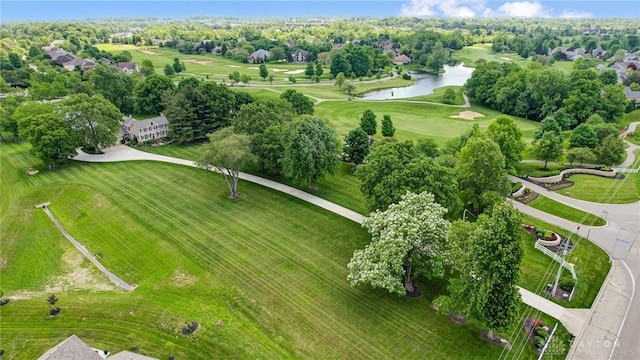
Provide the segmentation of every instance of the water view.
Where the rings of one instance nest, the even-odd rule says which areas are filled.
[[[407,98],[430,94],[437,88],[445,86],[463,86],[467,80],[471,75],[474,69],[466,67],[462,65],[452,66],[444,65],[445,73],[435,75],[426,73],[416,72],[410,73],[416,80],[412,85],[404,87],[391,88],[368,93],[362,96],[362,99],[371,100],[382,100]]]

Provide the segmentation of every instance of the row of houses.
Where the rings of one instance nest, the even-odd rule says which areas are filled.
[[[561,60],[569,60],[573,61],[579,58],[591,58],[602,59],[606,55],[607,51],[599,47],[589,52],[581,48],[569,49],[565,47],[558,47],[551,49],[549,49],[547,55],[549,56],[553,56],[558,52]]]
[[[79,67],[83,70],[87,70],[92,69],[96,66],[97,62],[101,62],[107,65],[116,67],[128,74],[132,74],[134,72],[141,72],[137,64],[129,62],[120,62],[116,63],[106,58],[102,58],[98,60],[85,59],[81,59],[71,52],[58,48],[49,46],[44,48],[45,52],[51,57],[51,61],[58,63],[66,69],[72,71]]]

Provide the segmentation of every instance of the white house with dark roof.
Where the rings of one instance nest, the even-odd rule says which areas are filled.
[[[291,54],[291,61],[295,63],[303,63],[307,62],[308,51],[302,49],[298,49]]]
[[[124,117],[121,127],[121,133],[120,135],[122,139],[132,139],[136,137],[138,141],[144,141],[162,138],[168,136],[168,120],[162,113],[160,116],[143,120],[137,120],[131,117]]]
[[[638,103],[640,103],[640,91],[635,91],[631,90],[631,88],[627,86],[628,87],[624,87],[624,92],[628,100],[634,100]]]
[[[115,66],[125,73],[129,75],[130,75],[134,72],[140,72],[137,64],[129,62],[118,62]]]

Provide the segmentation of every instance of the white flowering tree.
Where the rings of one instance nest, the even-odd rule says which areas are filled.
[[[365,249],[356,250],[348,266],[349,272],[348,278],[353,286],[362,283],[386,289],[401,296],[415,292],[413,281],[414,276],[438,277],[444,274],[444,261],[447,256],[446,240],[450,222],[442,218],[448,210],[435,202],[432,194],[427,192],[416,194],[407,192],[399,203],[390,205],[386,211],[375,211],[365,218],[362,225],[372,234],[372,241]]]

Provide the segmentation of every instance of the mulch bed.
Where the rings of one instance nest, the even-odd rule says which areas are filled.
[[[558,234],[558,235],[562,237],[562,240],[560,244],[556,246],[546,246],[546,248],[556,253],[562,253],[562,251],[566,249],[568,252],[572,250],[574,246],[574,243],[569,239]],[[529,229],[525,227],[525,230],[530,233],[535,237],[537,237],[537,234],[535,232],[535,228],[533,228]]]
[[[0,306],[2,306],[10,302],[10,299],[0,299]]]
[[[411,292],[405,290],[406,294],[405,296],[410,298],[417,297],[421,296],[421,291],[418,286],[414,284],[414,290],[415,291]]]
[[[539,194],[527,188],[528,192],[527,190],[522,196],[517,197],[513,197],[513,199],[525,205],[534,200],[538,197]]]
[[[563,189],[570,187],[574,185],[574,182],[570,181],[565,178],[562,181],[554,183],[545,183],[533,181],[530,179],[527,180],[529,181],[548,190],[553,191]]]
[[[61,308],[59,307],[54,308],[56,309],[51,309],[49,313],[50,316],[56,316],[61,310]]]
[[[481,334],[481,338],[486,341],[502,346],[508,349],[512,349],[512,345],[508,342],[508,340],[494,333],[493,338],[489,338],[488,336],[488,332],[482,332]]]
[[[198,322],[192,321],[194,322],[189,323],[183,327],[182,331],[181,331],[183,335],[187,335],[191,334],[196,331],[196,330],[199,326]]]
[[[553,286],[553,284],[547,284],[545,291],[546,294],[563,301],[569,301],[570,297],[570,292],[566,291],[559,286],[557,288],[555,294],[552,294]]]

